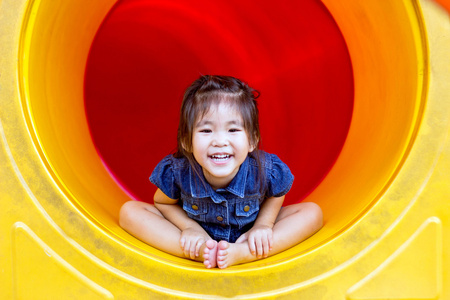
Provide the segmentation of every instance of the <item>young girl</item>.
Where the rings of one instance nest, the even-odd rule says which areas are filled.
[[[293,176],[287,166],[275,155],[266,153],[258,149],[260,138],[257,103],[257,92],[241,81],[231,76],[201,76],[186,90],[182,104],[178,134],[178,150],[176,154],[166,156],[155,168],[149,180],[159,188],[154,195],[154,205],[136,201],[131,201],[124,204],[120,212],[120,225],[131,234],[154,247],[177,256],[203,262],[207,268],[223,268],[267,257],[289,248],[306,239],[322,227],[322,211],[315,203],[301,203],[282,207],[283,201],[293,182]]]

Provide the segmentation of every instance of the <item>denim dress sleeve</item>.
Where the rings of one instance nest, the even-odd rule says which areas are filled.
[[[180,199],[180,190],[179,185],[175,183],[174,168],[174,159],[172,155],[168,155],[162,160],[158,164],[153,171],[149,179],[154,184],[167,196],[172,199]]]
[[[294,177],[289,168],[286,164],[279,159],[276,155],[272,154],[268,154],[266,158],[268,162],[267,178],[268,182],[268,190],[265,197],[280,197],[288,193],[293,183]]]

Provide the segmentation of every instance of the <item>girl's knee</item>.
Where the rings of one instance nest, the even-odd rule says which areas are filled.
[[[132,217],[133,213],[133,212],[136,208],[135,201],[128,201],[121,206],[119,214],[119,225],[122,227],[126,227],[126,225]]]
[[[136,215],[140,213],[143,210],[151,210],[154,208],[153,205],[143,202],[133,200],[125,203],[124,203],[120,209],[119,218],[119,226],[124,227],[135,219],[136,219]]]
[[[301,222],[307,221],[308,225],[309,225],[316,230],[320,229],[323,225],[323,213],[319,205],[315,203],[311,202],[303,202],[291,205],[290,209],[291,209],[292,214],[297,215],[296,220],[302,220]]]
[[[322,210],[318,204],[311,202],[304,202],[306,203],[302,203],[306,206],[302,209],[305,209],[310,217],[315,228],[320,229],[323,225],[323,214]]]
[[[132,200],[132,201],[125,202],[121,207],[120,212],[120,214],[122,214],[126,215],[131,211],[137,210],[140,205],[141,204],[137,201]]]

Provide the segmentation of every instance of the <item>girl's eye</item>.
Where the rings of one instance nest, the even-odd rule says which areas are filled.
[[[237,132],[241,131],[241,130],[237,128],[233,128],[228,131],[233,132]]]
[[[213,132],[209,129],[201,129],[200,132],[203,133],[210,133]]]

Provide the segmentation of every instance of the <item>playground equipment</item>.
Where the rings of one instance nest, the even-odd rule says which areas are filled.
[[[1,50],[0,71],[0,194],[3,207],[0,217],[1,298],[34,299],[96,298],[155,299],[189,299],[231,297],[246,299],[269,298],[302,299],[450,299],[450,209],[450,138],[450,58],[449,15],[435,1],[322,1],[336,21],[347,44],[353,68],[355,94],[352,119],[346,141],[334,166],[320,184],[305,200],[317,202],[325,213],[325,226],[320,232],[301,244],[273,257],[223,270],[206,270],[200,264],[166,254],[140,242],[118,227],[118,209],[129,197],[110,175],[93,145],[85,115],[83,96],[84,72],[90,47],[98,28],[115,1],[48,1],[2,0],[0,11]]]

